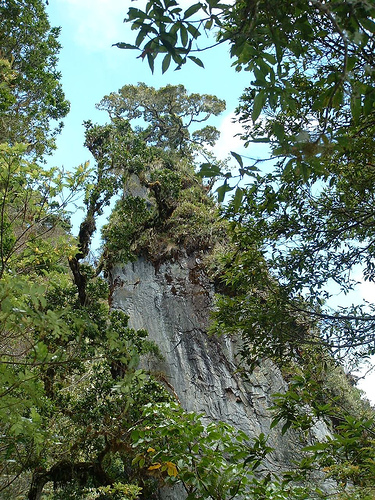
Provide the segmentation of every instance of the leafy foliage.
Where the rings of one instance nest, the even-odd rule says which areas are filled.
[[[171,151],[175,151],[183,155],[191,155],[198,145],[213,145],[219,137],[219,132],[213,126],[207,126],[200,130],[190,131],[192,127],[207,120],[211,115],[218,116],[225,108],[225,102],[212,95],[188,94],[183,85],[172,86],[168,85],[157,90],[140,82],[137,86],[131,85],[126,85],[117,92],[104,97],[99,104],[98,108],[107,111],[112,120],[119,119],[137,122],[136,134],[148,144]],[[144,129],[143,123],[148,124]]]
[[[217,130],[212,127],[194,131],[195,124],[207,120],[211,114],[216,115],[224,109],[224,102],[208,95],[188,94],[182,85],[165,87],[157,90],[144,84],[136,86],[128,85],[104,98],[98,107],[107,111],[111,119],[109,125],[99,126],[86,122],[86,144],[98,162],[98,166],[105,174],[123,193],[103,230],[103,236],[105,241],[104,258],[107,267],[115,260],[124,262],[143,250],[154,261],[162,259],[168,253],[176,251],[183,246],[190,252],[196,248],[207,249],[220,235],[222,224],[217,220],[215,203],[206,195],[207,188],[194,173],[195,157],[199,154],[205,154],[204,145],[211,144],[218,136]],[[145,125],[139,125],[139,120],[143,120]],[[133,129],[128,121],[134,122]]]
[[[282,485],[274,474],[261,475],[265,459],[272,450],[267,444],[267,438],[262,434],[251,442],[245,434],[224,423],[204,423],[202,416],[183,412],[180,407],[172,403],[162,403],[157,405],[145,405],[143,426],[132,431],[132,438],[139,452],[133,461],[141,468],[146,469],[157,477],[163,477],[170,485],[181,481],[187,493],[187,499],[210,498],[217,500],[228,500],[245,496],[250,499],[302,499],[307,497],[307,490],[299,486]]]
[[[81,304],[78,289],[72,282],[68,272],[68,260],[77,259],[81,252],[67,232],[65,205],[78,189],[84,189],[88,176],[87,168],[80,166],[75,173],[64,176],[61,172],[47,170],[22,159],[25,148],[18,146],[13,148],[3,145],[1,160],[1,226],[0,253],[2,260],[0,279],[1,355],[1,429],[3,436],[1,452],[1,491],[15,497],[27,471],[34,472],[27,498],[39,499],[46,483],[53,482],[57,488],[76,481],[79,488],[86,487],[90,481],[98,481],[99,485],[112,484],[113,480],[102,461],[119,450],[118,440],[126,418],[134,413],[135,395],[148,380],[137,368],[139,355],[148,352],[157,353],[156,347],[146,340],[146,332],[136,332],[128,328],[125,314],[107,309],[108,287],[87,265],[80,265],[79,271],[86,276],[86,302]],[[57,198],[68,187],[71,195],[59,204]],[[157,398],[163,397],[158,387]],[[113,427],[114,417],[119,424]]]
[[[0,16],[2,20],[2,27],[0,37],[1,55],[1,110],[2,116],[0,128],[0,141],[12,145],[16,143],[23,143],[28,144],[28,151],[33,155],[40,158],[43,154],[51,151],[54,147],[54,137],[62,127],[61,119],[69,112],[69,104],[64,95],[60,82],[60,75],[57,69],[57,57],[60,47],[58,40],[59,28],[51,28],[45,11],[44,2],[40,0],[25,1],[21,0],[3,0],[0,4]],[[56,124],[54,128],[50,127],[53,119]]]
[[[0,2],[4,28],[2,34],[0,95],[2,119],[0,155],[0,399],[1,444],[0,453],[0,489],[2,498],[55,499],[121,499],[152,498],[160,485],[181,483],[186,489],[189,499],[208,498],[219,500],[239,498],[292,499],[322,498],[324,493],[310,486],[301,472],[320,468],[343,485],[342,496],[351,491],[346,486],[351,482],[355,496],[372,491],[373,482],[373,424],[371,412],[356,417],[338,411],[336,392],[329,386],[328,399],[320,366],[292,376],[287,392],[276,395],[274,423],[307,431],[322,418],[334,424],[332,435],[306,450],[306,459],[297,467],[297,475],[276,476],[267,471],[270,448],[263,433],[250,443],[246,435],[225,424],[205,422],[201,416],[184,412],[158,382],[138,367],[140,355],[158,355],[158,348],[147,340],[147,332],[130,329],[125,314],[108,309],[108,287],[100,274],[111,252],[123,252],[119,258],[130,258],[133,251],[166,257],[170,245],[189,250],[210,250],[221,239],[228,225],[217,218],[216,205],[194,173],[195,156],[216,140],[218,132],[210,126],[197,131],[188,128],[224,110],[224,103],[213,96],[188,95],[182,86],[153,89],[143,85],[123,87],[118,93],[105,97],[99,106],[109,112],[111,123],[101,126],[86,122],[86,145],[97,161],[94,170],[84,164],[71,173],[45,168],[30,160],[30,153],[37,158],[54,146],[49,121],[62,118],[68,109],[56,74],[57,30],[50,28],[41,2]],[[281,17],[273,5],[235,3],[230,6],[213,2],[191,6],[182,13],[173,0],[166,4],[148,2],[145,15],[133,8],[129,14],[139,32],[137,46],[151,33],[155,36],[142,52],[152,66],[156,54],[165,52],[162,68],[166,72],[172,59],[180,66],[189,58],[199,65],[203,63],[189,53],[201,27],[221,26],[220,38],[230,40],[238,69],[245,65],[266,88],[255,93],[250,117],[255,122],[266,104],[274,114],[291,114],[288,98],[294,95],[286,83],[284,89],[275,85],[276,77],[294,78],[301,85],[297,68],[302,56],[311,62],[311,51],[301,43],[306,39],[317,52],[341,40],[345,51],[342,78],[327,99],[332,113],[339,91],[348,86],[353,90],[349,108],[356,127],[359,114],[372,115],[371,82],[362,87],[345,70],[350,67],[361,72],[365,56],[371,64],[372,24],[363,20],[372,7],[360,1],[349,11],[333,4],[294,2]],[[269,232],[241,212],[241,225],[234,225],[234,250],[224,260],[226,296],[217,312],[217,324],[228,331],[242,329],[245,336],[244,354],[282,356],[287,352],[291,367],[298,356],[304,358],[299,341],[315,343],[318,337],[303,309],[296,317],[296,306],[309,307],[270,267],[267,252],[259,252]],[[91,240],[96,228],[96,219],[120,192],[121,197],[104,231],[106,246],[103,260],[94,268],[88,262]],[[76,240],[71,237],[67,204],[82,191],[85,214]],[[322,86],[332,84],[324,56],[312,77]],[[251,205],[255,193],[238,187],[232,207],[235,218],[243,198]],[[269,186],[264,191],[267,204],[253,213],[272,212],[280,201]],[[362,131],[354,128],[353,136],[358,142],[350,153],[361,159]],[[289,332],[279,352],[280,339],[270,328],[284,314],[278,333]],[[244,167],[242,157],[231,152],[241,168],[240,176],[257,169]],[[190,19],[202,9],[208,17],[203,24]],[[314,25],[323,19],[326,47]],[[326,134],[333,114],[325,114],[321,123]],[[357,42],[354,26],[361,26],[367,35]],[[206,173],[218,175],[221,168],[206,163]],[[230,188],[227,181],[219,190],[221,200]],[[340,43],[331,64],[340,64]],[[160,34],[147,22],[155,15]],[[289,135],[282,153],[287,155],[293,135]],[[358,177],[356,188],[367,187],[367,180]],[[271,317],[258,316],[266,303]],[[341,21],[348,33],[347,40],[339,30]],[[166,34],[166,25],[176,20],[174,29]],[[254,230],[260,232],[252,244],[248,244]],[[327,102],[318,100],[317,115]],[[280,128],[270,127],[280,140]],[[350,61],[355,44],[357,61]],[[255,34],[253,47],[246,36]],[[182,46],[175,47],[178,32]],[[248,109],[240,110],[245,120]]]
[[[218,29],[217,41],[230,43],[232,56],[237,70],[244,69],[253,73],[255,80],[249,93],[252,102],[251,119],[255,122],[264,106],[268,105],[273,111],[292,111],[291,116],[297,117],[297,102],[302,98],[311,113],[321,116],[322,133],[330,128],[329,123],[336,110],[341,108],[347,95],[349,106],[357,121],[364,109],[367,115],[373,109],[374,93],[372,78],[374,31],[374,7],[368,1],[348,2],[315,2],[308,3],[298,0],[280,5],[280,2],[237,2],[233,5],[219,3],[215,0],[195,3],[185,10],[174,0],[154,0],[148,2],[144,11],[133,7],[129,8],[127,20],[138,34],[134,45],[123,43],[115,44],[121,48],[140,49],[142,58],[146,57],[152,70],[158,54],[164,54],[163,71],[167,70],[172,57],[179,68],[190,59],[199,64],[200,59],[188,55],[201,49],[193,47],[193,41],[198,39],[206,30]],[[279,140],[283,139],[283,127],[274,127]],[[311,115],[305,113],[303,120],[311,122]],[[297,82],[304,83],[305,87],[300,87]]]
[[[244,245],[249,241],[257,241],[266,267],[278,284],[276,288],[284,297],[284,310],[288,308],[306,319],[311,327],[318,326],[324,341],[333,353],[344,356],[350,353],[359,358],[365,357],[373,352],[374,344],[373,328],[374,324],[373,304],[365,304],[333,310],[328,300],[332,294],[342,291],[346,293],[355,288],[359,278],[355,274],[362,266],[364,278],[372,281],[372,237],[370,200],[372,196],[366,173],[361,175],[358,183],[347,167],[343,166],[338,176],[324,186],[323,181],[305,183],[297,179],[295,173],[282,174],[278,179],[274,176],[258,177],[251,188],[247,190],[243,207],[236,216],[241,225],[239,232]]]
[[[332,310],[325,304],[336,282],[338,290],[346,293],[357,284],[353,271],[359,266],[366,280],[373,281],[372,189],[375,86],[374,43],[375,39],[374,6],[368,1],[344,2],[295,1],[291,3],[269,2],[236,2],[233,6],[216,2],[199,2],[183,10],[177,1],[165,2],[157,0],[148,2],[144,11],[130,7],[127,20],[138,33],[134,47],[124,44],[123,48],[139,48],[152,67],[159,54],[171,57],[180,68],[196,49],[193,43],[206,30],[218,29],[217,36],[218,43],[229,42],[235,69],[250,71],[250,84],[243,94],[238,111],[238,119],[244,126],[243,138],[248,146],[252,141],[270,143],[276,164],[275,170],[268,174],[260,174],[256,164],[246,166],[241,155],[231,152],[239,166],[239,179],[250,175],[252,179],[249,189],[237,185],[229,216],[237,213],[243,203],[242,211],[234,217],[247,227],[248,235],[244,239],[253,240],[277,286],[271,286],[265,275],[268,303],[272,311],[280,302],[280,312],[295,311],[313,328],[322,331],[324,341],[335,353],[362,358],[374,353],[374,313],[372,304],[363,304]],[[220,202],[234,188],[229,174],[224,174],[215,165],[203,164],[202,175],[212,177],[224,175],[224,183],[217,189]],[[265,320],[258,306],[259,322]]]

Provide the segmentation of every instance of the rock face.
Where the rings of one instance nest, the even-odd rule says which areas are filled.
[[[288,465],[301,447],[300,438],[289,430],[283,437],[277,429],[270,430],[271,417],[268,409],[272,404],[271,394],[285,390],[286,384],[279,370],[267,360],[245,381],[238,375],[235,356],[236,344],[232,339],[209,336],[207,332],[214,295],[214,289],[205,272],[199,252],[189,255],[185,253],[174,260],[168,260],[157,266],[141,257],[136,262],[113,266],[110,275],[112,294],[112,307],[123,310],[130,316],[130,326],[136,329],[144,328],[159,347],[164,360],[151,363],[146,367],[163,380],[186,410],[205,413],[210,419],[224,421],[242,430],[252,438],[262,432],[269,436],[269,443],[275,450],[268,465],[271,470],[280,470]],[[327,428],[323,424],[314,430],[315,437],[321,438],[328,433]],[[176,491],[171,498],[183,498]],[[169,498],[165,493],[164,499]]]

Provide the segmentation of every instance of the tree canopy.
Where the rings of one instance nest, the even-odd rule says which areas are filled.
[[[284,298],[278,308],[280,321],[288,309],[301,314],[313,329],[319,328],[327,346],[340,355],[351,353],[362,358],[372,354],[375,348],[373,303],[332,309],[327,301],[332,294],[341,291],[345,293],[354,288],[361,272],[365,280],[374,281],[372,213],[374,151],[375,81],[375,40],[374,5],[369,1],[240,2],[230,5],[210,1],[196,3],[184,8],[175,1],[157,1],[149,1],[143,10],[131,6],[126,19],[137,33],[135,44],[117,43],[118,47],[140,50],[152,69],[157,58],[163,57],[162,70],[166,70],[171,59],[180,67],[190,60],[202,65],[192,54],[202,52],[211,46],[200,45],[205,33],[212,31],[217,43],[229,43],[235,69],[249,71],[249,86],[245,89],[237,111],[237,119],[243,126],[243,142],[250,147],[253,141],[270,144],[274,169],[264,174],[258,169],[259,162],[251,163],[237,154],[239,175],[236,180],[226,173],[223,184],[218,190],[219,200],[223,200],[225,193],[237,188],[228,216],[238,222],[238,233],[245,242],[253,241],[265,267],[279,285],[264,284],[270,302],[281,293]],[[204,163],[201,173],[205,176],[217,176],[222,173],[216,165]],[[262,317],[262,305],[252,310]],[[247,187],[237,183],[242,179],[248,182]],[[239,270],[241,257],[237,255]]]
[[[54,147],[54,138],[62,126],[61,119],[65,117],[69,110],[69,104],[64,95],[60,81],[61,76],[57,69],[57,56],[61,47],[58,41],[60,29],[51,27],[45,9],[43,0],[24,1],[20,0],[2,0],[0,4],[1,30],[0,37],[0,58],[1,104],[0,141],[13,145],[17,143],[27,143],[29,152],[39,157],[51,151]]]
[[[207,121],[211,115],[216,116],[225,109],[225,102],[212,95],[188,94],[183,85],[173,86],[169,85],[158,90],[141,83],[136,86],[132,85],[126,85],[117,92],[104,97],[99,103],[98,108],[107,111],[111,119],[120,118],[136,123],[136,129],[142,139],[148,144],[185,154],[191,154],[200,145],[213,145],[219,137],[219,133],[213,126],[207,126],[199,130],[191,130],[195,125]]]

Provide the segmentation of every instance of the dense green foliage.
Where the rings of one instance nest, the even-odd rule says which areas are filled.
[[[190,253],[195,249],[207,250],[222,238],[225,223],[218,220],[216,204],[207,194],[207,189],[195,173],[196,155],[213,156],[205,147],[212,145],[219,132],[213,127],[207,126],[200,130],[191,129],[195,125],[205,121],[212,115],[218,115],[226,105],[214,96],[206,95],[188,94],[182,85],[174,86],[169,85],[158,90],[139,83],[138,87],[126,85],[116,93],[112,93],[100,102],[99,108],[108,112],[111,122],[103,127],[86,122],[86,144],[108,182],[116,183],[117,187],[124,183],[123,193],[102,232],[105,244],[103,265],[110,266],[113,261],[124,262],[143,252],[153,261],[160,261],[183,248]]]
[[[28,152],[40,158],[44,153],[48,153],[54,146],[54,137],[63,124],[59,121],[69,112],[69,104],[66,100],[59,81],[60,75],[57,69],[57,57],[60,47],[58,40],[59,28],[51,28],[45,10],[45,6],[42,0],[25,1],[21,0],[1,0],[0,5],[1,31],[0,36],[0,53],[1,63],[0,68],[1,96],[0,107],[1,111],[0,134],[0,141],[13,145],[18,142],[28,144]]]
[[[185,156],[197,152],[199,145],[213,145],[219,137],[218,131],[213,126],[207,126],[202,129],[190,131],[192,127],[205,121],[212,115],[217,117],[225,108],[225,102],[212,95],[188,94],[183,85],[174,86],[168,85],[158,90],[141,83],[137,85],[125,85],[119,91],[103,98],[97,108],[107,111],[111,119],[120,118],[131,121],[142,120],[148,126],[144,127],[137,126],[137,133],[146,143],[165,149],[179,152]]]
[[[374,312],[372,304],[360,304],[347,309],[330,310],[326,302],[333,292],[352,290],[358,280],[357,273],[362,271],[365,280],[373,281],[373,196],[375,76],[375,43],[374,4],[368,1],[258,2],[243,1],[230,5],[211,1],[195,3],[184,9],[175,1],[157,1],[148,2],[144,10],[133,7],[129,9],[127,20],[137,32],[135,45],[118,43],[119,48],[139,49],[153,70],[156,57],[163,56],[162,70],[166,70],[171,59],[180,67],[190,59],[201,64],[192,54],[206,48],[198,45],[204,31],[216,29],[216,43],[229,43],[236,70],[249,71],[249,86],[245,90],[238,110],[238,119],[244,126],[243,136],[246,146],[258,141],[270,144],[275,167],[272,173],[259,173],[257,163],[248,165],[238,154],[232,153],[238,162],[240,180],[247,175],[251,176],[250,188],[245,189],[226,174],[218,195],[221,202],[227,192],[237,188],[228,216],[239,222],[237,238],[241,252],[236,254],[234,270],[227,279],[241,281],[241,271],[248,260],[255,259],[257,268],[261,267],[264,284],[259,286],[264,297],[254,294],[248,306],[261,324],[264,320],[263,300],[273,312],[267,321],[282,326],[295,311],[303,324],[313,330],[318,327],[328,348],[334,353],[362,358],[374,352]],[[202,165],[202,176],[221,176],[221,169],[210,162]],[[281,349],[285,341],[276,330],[273,345]],[[254,241],[249,251],[241,251]]]
[[[56,489],[68,487],[62,497],[83,493],[88,488],[127,483],[129,479],[120,468],[113,468],[113,460],[123,464],[124,460],[116,456],[131,446],[123,434],[139,416],[139,405],[152,401],[164,401],[170,398],[158,385],[137,369],[139,355],[146,352],[157,354],[157,348],[146,340],[146,332],[127,329],[127,317],[119,312],[109,312],[107,283],[95,276],[95,270],[80,262],[81,251],[68,232],[66,205],[78,190],[85,187],[90,179],[88,169],[80,165],[75,173],[64,175],[56,170],[47,170],[24,159],[26,146],[9,147],[5,144],[1,148],[1,208],[0,241],[1,269],[0,279],[1,357],[1,422],[2,442],[0,459],[1,467],[1,498],[24,498],[27,493],[30,500],[39,500],[46,485],[53,483]],[[85,302],[80,301],[80,287],[71,280],[68,263],[76,262],[77,273],[84,278]],[[58,203],[67,188],[71,195]]]
[[[317,418],[330,418],[338,434],[309,450],[316,461],[343,486],[350,481],[359,490],[342,492],[342,498],[372,498],[371,458],[365,455],[372,448],[373,422],[347,401],[341,409],[343,401],[328,383],[333,361],[326,362],[332,354],[356,362],[374,353],[374,303],[366,303],[333,309],[330,296],[354,289],[362,271],[365,280],[374,281],[373,189],[375,80],[375,43],[374,4],[368,1],[258,2],[245,1],[227,5],[211,0],[183,6],[176,1],[151,0],[143,10],[131,6],[127,19],[137,34],[134,44],[118,43],[119,48],[139,50],[153,72],[156,58],[161,57],[163,73],[173,60],[178,68],[190,60],[203,67],[203,62],[192,54],[208,49],[201,41],[205,32],[216,29],[216,43],[229,43],[235,69],[249,71],[249,86],[245,90],[238,108],[238,119],[244,126],[243,138],[247,147],[253,142],[269,143],[274,165],[264,173],[236,153],[232,153],[238,164],[238,177],[225,174],[223,184],[217,189],[219,201],[223,201],[225,194],[235,189],[235,195],[226,212],[231,222],[232,248],[217,258],[216,275],[222,282],[213,331],[242,334],[242,357],[252,367],[269,356],[282,366],[291,362],[290,389],[275,399],[275,422],[283,422],[285,431],[289,426],[307,430]],[[224,174],[214,162],[205,162],[200,175],[214,178]],[[250,183],[246,189],[239,182],[246,176]],[[299,470],[309,469],[312,463],[309,458]],[[345,412],[354,410],[354,417],[345,417]],[[304,367],[302,376],[296,366]],[[362,443],[360,452],[355,443]]]
[[[334,432],[326,445],[325,440],[305,449],[305,455],[293,470],[279,475],[252,475],[268,468],[264,460],[271,451],[263,435],[251,446],[244,436],[236,438],[237,445],[227,441],[225,426],[212,432],[207,428],[208,436],[216,436],[217,444],[213,459],[210,439],[205,447],[207,437],[197,416],[184,416],[178,407],[149,405],[145,408],[146,426],[134,430],[132,436],[142,448],[135,461],[148,467],[157,478],[164,477],[168,483],[182,482],[191,498],[235,498],[246,492],[247,498],[324,498],[327,493],[317,488],[315,472],[324,468],[327,476],[338,481],[337,495],[372,495],[373,456],[370,450],[373,439],[372,410],[362,402],[358,391],[351,387],[341,368],[336,366],[319,337],[317,324],[313,329],[308,318],[296,309],[297,305],[270,274],[264,258],[257,248],[255,239],[247,238],[248,225],[231,224],[221,221],[212,200],[203,189],[184,155],[174,155],[159,146],[154,151],[153,160],[130,171],[122,197],[117,203],[103,231],[107,263],[112,259],[123,262],[143,253],[157,265],[161,260],[174,258],[182,251],[208,252],[214,279],[222,293],[218,299],[213,332],[242,335],[241,353],[249,369],[262,362],[264,356],[273,359],[283,370],[290,387],[287,392],[275,395],[272,426],[279,425],[282,433],[291,428],[306,435],[323,420]],[[367,443],[361,451],[353,445],[353,453],[341,452],[340,446],[349,447],[355,441]],[[286,311],[282,308],[283,300],[294,306]],[[121,138],[115,140],[113,135],[113,144],[121,144]],[[349,492],[347,482],[354,482]],[[240,457],[245,461],[237,468]],[[217,450],[226,451],[223,458]],[[232,452],[234,456],[226,463]]]

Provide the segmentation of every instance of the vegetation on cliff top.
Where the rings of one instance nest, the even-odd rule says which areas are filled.
[[[202,129],[191,131],[191,127],[206,121],[210,116],[219,114],[225,107],[225,103],[213,96],[207,95],[188,94],[184,86],[167,86],[158,90],[139,83],[138,87],[127,85],[103,99],[98,106],[109,114],[110,124],[100,127],[87,122],[86,143],[100,165],[105,165],[112,175],[121,175],[123,180],[120,198],[102,231],[104,242],[104,259],[107,267],[113,262],[124,262],[142,253],[156,263],[166,258],[178,255],[181,251],[208,250],[225,237],[225,221],[218,218],[218,206],[208,192],[211,187],[203,185],[196,173],[196,165],[200,158],[213,158],[209,148],[218,137],[218,131],[213,126],[206,126]]]

